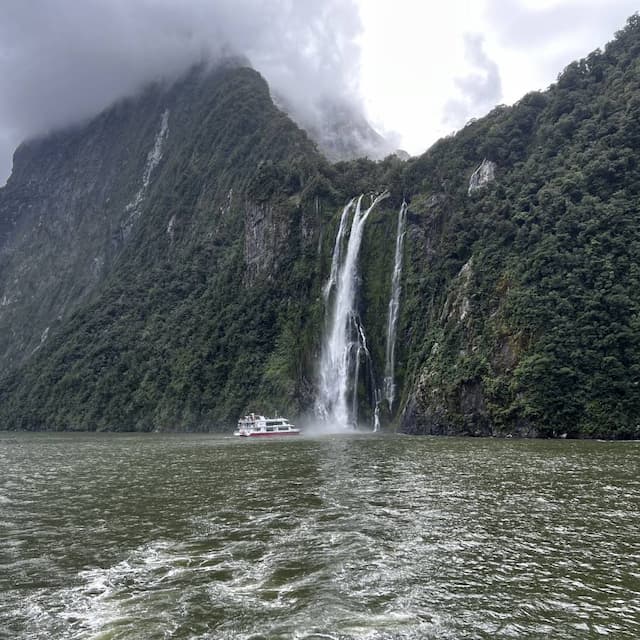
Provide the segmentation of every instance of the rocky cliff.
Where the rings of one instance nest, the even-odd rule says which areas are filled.
[[[326,311],[323,293],[342,208],[355,195],[391,192],[366,223],[359,264],[357,306],[371,357],[369,378],[360,380],[356,402],[363,420],[372,420],[374,391],[384,374],[386,320],[394,258],[396,221],[402,200],[408,203],[395,369],[398,398],[391,411],[383,406],[382,425],[412,433],[488,435],[640,437],[640,232],[638,227],[640,128],[640,20],[635,16],[607,47],[568,67],[547,92],[529,94],[513,107],[499,107],[417,158],[328,163],[305,133],[274,105],[262,77],[235,62],[214,70],[199,68],[171,86],[155,86],[77,127],[22,146],[16,154],[14,173],[0,195],[0,424],[12,429],[203,429],[229,427],[241,412],[255,407],[298,415],[312,408]]]
[[[415,321],[418,304],[405,317],[408,345],[406,354],[411,382],[406,385],[402,430],[413,433],[453,433],[496,435],[638,437],[640,401],[638,272],[634,265],[638,257],[637,200],[640,188],[637,78],[640,49],[640,21],[636,15],[606,48],[568,66],[548,92],[529,94],[511,108],[500,108],[435,147],[407,168],[405,176],[421,186],[412,193],[413,227],[409,259],[412,280],[423,298],[424,321]]]

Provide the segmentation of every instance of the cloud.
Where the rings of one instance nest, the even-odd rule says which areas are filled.
[[[319,104],[330,95],[341,95],[348,104],[359,105],[359,50],[357,41],[361,28],[356,0],[179,0],[29,0],[5,0],[0,28],[0,185],[8,173],[8,156],[21,140],[92,116],[116,100],[134,92],[144,84],[158,79],[175,77],[196,62],[231,54],[244,55],[267,79],[274,90],[305,118],[317,117]]]
[[[499,3],[488,2],[486,6],[486,16],[499,43],[507,49],[535,55],[542,75],[553,77],[560,73],[567,64],[588,54],[592,50],[612,39],[615,32],[624,26],[626,19],[639,9],[637,0],[551,0],[544,3],[521,0],[508,0]]]
[[[496,28],[503,42],[515,48],[523,48],[528,49],[546,44],[557,39],[581,39],[596,34],[603,43],[610,39],[615,31],[623,26],[625,19],[638,10],[637,0],[616,0],[615,4],[608,0],[559,0],[543,3],[534,3],[521,0],[508,0],[500,3],[486,3],[486,13],[489,20]]]
[[[454,82],[459,95],[445,103],[444,114],[444,121],[451,126],[458,127],[464,124],[469,118],[483,114],[497,104],[502,96],[502,84],[498,66],[486,53],[484,49],[484,37],[480,34],[468,33],[464,35],[465,57],[471,69],[467,75],[456,78]]]

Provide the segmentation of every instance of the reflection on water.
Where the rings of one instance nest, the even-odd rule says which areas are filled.
[[[258,442],[210,436],[4,434],[0,434],[0,638],[22,639],[285,638],[555,638],[640,638],[640,482],[638,471],[640,443],[501,441],[351,435]]]

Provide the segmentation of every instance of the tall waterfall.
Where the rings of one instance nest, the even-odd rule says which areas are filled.
[[[366,210],[362,211],[361,207],[363,196],[351,201],[343,210],[334,249],[330,278],[324,288],[324,294],[327,301],[328,321],[321,352],[318,395],[316,401],[316,414],[333,426],[348,427],[358,419],[355,413],[360,358],[363,353],[369,356],[364,333],[355,308],[358,276],[358,259],[365,223],[374,207],[390,194],[386,192],[377,196]],[[343,259],[342,246],[350,211],[354,212],[345,254]],[[352,406],[350,411],[348,404],[348,398],[350,391],[352,395]]]
[[[388,309],[387,333],[385,359],[384,396],[387,401],[390,411],[392,411],[396,391],[394,378],[396,333],[399,314],[399,306],[401,283],[403,250],[406,221],[407,203],[403,200],[398,216],[394,266],[390,299]]]

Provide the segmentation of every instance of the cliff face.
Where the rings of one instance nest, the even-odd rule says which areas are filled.
[[[318,202],[312,178],[325,163],[305,134],[272,105],[266,82],[254,71],[236,66],[212,71],[196,70],[172,87],[153,87],[139,97],[118,105],[82,127],[22,147],[15,172],[0,197],[3,224],[2,291],[5,346],[2,391],[4,425],[31,428],[106,428],[110,429],[195,428],[210,420],[239,413],[246,398],[257,392],[267,359],[275,347],[284,306],[308,307],[309,288],[302,288],[290,266],[316,259]],[[299,258],[312,245],[310,258]]]
[[[3,369],[10,369],[24,361],[45,341],[50,330],[65,320],[90,294],[105,277],[125,243],[128,228],[135,213],[132,205],[138,193],[140,207],[145,194],[142,182],[145,160],[152,149],[161,124],[156,95],[148,95],[144,97],[145,111],[125,102],[98,118],[89,127],[81,127],[22,145],[15,154],[13,174],[0,196],[0,344],[0,359]]]
[[[415,319],[421,302],[413,301],[405,318],[407,371],[412,383],[406,386],[401,429],[413,433],[446,433],[638,437],[640,401],[638,270],[633,266],[640,256],[636,218],[640,193],[637,78],[640,49],[640,21],[636,15],[605,49],[569,66],[548,92],[529,94],[512,108],[499,108],[411,163],[404,176],[414,184],[422,180],[411,201],[410,287],[424,302],[422,319]]]
[[[356,401],[362,419],[372,420],[372,401],[384,375],[386,327],[398,212],[404,198],[408,203],[395,372],[397,399],[391,410],[382,403],[382,425],[411,433],[486,435],[640,437],[640,228],[637,217],[640,194],[640,76],[640,22],[636,16],[607,48],[569,66],[549,92],[529,94],[512,108],[501,107],[414,159],[328,163],[304,133],[273,105],[265,82],[254,71],[234,65],[211,71],[197,69],[172,86],[155,86],[78,127],[20,147],[12,176],[0,197],[0,424],[8,428],[91,429],[221,429],[249,409],[298,415],[312,408],[326,311],[323,293],[342,209],[353,196],[390,191],[390,197],[374,210],[365,227],[359,264],[357,312],[367,336],[370,370],[360,379]]]

